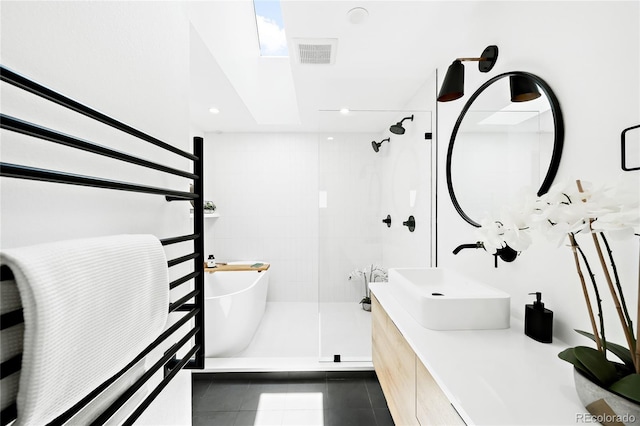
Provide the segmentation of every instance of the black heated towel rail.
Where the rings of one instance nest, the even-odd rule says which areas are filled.
[[[169,312],[176,312],[180,317],[123,369],[103,383],[64,413],[52,421],[50,425],[63,425],[137,363],[161,345],[169,346],[159,360],[109,407],[97,417],[93,424],[104,424],[117,411],[157,372],[163,369],[164,377],[129,416],[124,424],[132,424],[182,368],[195,369],[204,369],[204,283],[203,266],[204,262],[203,171],[203,140],[200,136],[193,139],[193,153],[184,151],[65,96],[0,65],[0,80],[163,149],[191,161],[192,171],[173,168],[159,163],[122,152],[11,116],[0,114],[0,128],[105,157],[109,161],[119,161],[189,179],[193,181],[193,192],[150,186],[141,183],[120,181],[22,165],[0,162],[0,173],[1,177],[51,182],[139,193],[164,195],[167,201],[180,200],[192,201],[195,213],[192,233],[160,240],[163,246],[192,241],[190,252],[168,262],[168,268],[191,261],[192,271],[169,283],[171,290],[189,283],[194,284],[186,294],[168,307]],[[0,364],[0,379],[4,380],[13,374],[19,374],[22,355],[20,354]],[[3,330],[18,326],[23,322],[22,309],[2,314],[0,325]],[[15,401],[1,412],[1,425],[7,425],[17,417],[17,407]],[[10,268],[0,268],[0,280],[12,279]],[[178,351],[185,354],[178,358]]]

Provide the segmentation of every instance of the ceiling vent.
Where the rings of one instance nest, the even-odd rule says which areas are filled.
[[[334,38],[309,38],[305,39],[301,38],[296,38],[294,41],[296,46],[295,50],[297,54],[299,63],[304,64],[332,64],[335,62],[335,58],[338,40]]]

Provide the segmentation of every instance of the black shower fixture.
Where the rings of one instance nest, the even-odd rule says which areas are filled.
[[[386,142],[384,141],[390,142],[390,138],[385,138],[387,139],[384,139],[379,142],[372,141],[371,144],[375,152],[379,152],[379,149],[383,142]]]
[[[486,73],[492,69],[498,57],[498,47],[494,45],[486,47],[479,58],[459,58],[455,59],[448,69],[446,74],[440,91],[437,100],[440,102],[446,102],[458,99],[464,95],[464,66],[461,61],[479,61],[478,67],[480,72]]]
[[[414,116],[412,114],[410,117],[406,117],[401,120],[401,121],[390,127],[390,131],[395,134],[400,135],[404,134],[405,130],[402,124],[405,120],[410,119],[408,120],[413,121]]]
[[[403,226],[407,226],[410,232],[414,232],[416,225],[415,219],[413,215],[410,215],[407,221],[403,222]]]

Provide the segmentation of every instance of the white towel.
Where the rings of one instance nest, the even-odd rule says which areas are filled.
[[[19,324],[0,331],[0,362],[4,362],[22,353],[23,346],[24,324]],[[3,279],[0,283],[0,314],[4,314],[15,311],[21,308],[20,296],[14,280],[3,273]],[[17,394],[18,388],[19,373],[15,373],[0,380],[0,409],[3,410],[15,402]]]
[[[47,423],[65,411],[100,384],[125,366],[163,331],[168,315],[169,293],[167,262],[161,243],[152,235],[122,235],[45,244],[21,248],[3,250],[0,254],[0,264],[10,266],[20,293],[24,312],[24,346],[17,401],[18,417],[15,425],[38,425]]]

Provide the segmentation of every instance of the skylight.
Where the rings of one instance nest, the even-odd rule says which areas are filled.
[[[256,17],[257,30],[261,56],[266,57],[289,57],[280,2],[279,0],[254,0],[254,9]]]

